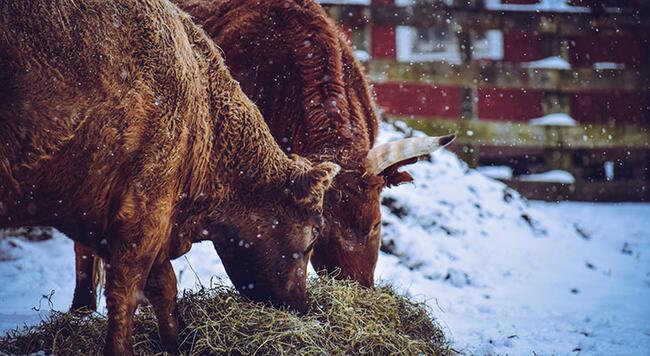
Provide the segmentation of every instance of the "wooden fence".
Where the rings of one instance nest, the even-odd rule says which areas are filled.
[[[388,118],[405,120],[412,126],[432,134],[458,132],[459,138],[453,149],[471,165],[506,165],[512,168],[515,177],[503,180],[531,198],[552,200],[566,199],[614,201],[650,199],[650,48],[650,12],[648,6],[638,3],[632,8],[576,9],[583,12],[554,12],[497,10],[486,8],[483,1],[459,1],[464,5],[448,5],[440,1],[421,1],[411,6],[396,6],[389,0],[375,0],[369,5],[324,4],[327,11],[349,35],[356,47],[367,52],[364,62],[379,103]],[[452,45],[456,46],[454,60],[400,58],[400,26],[408,26],[424,34],[430,29],[453,35]],[[503,52],[500,58],[475,58],[473,50],[485,33],[496,29],[502,34]],[[516,176],[547,171],[552,169],[566,170],[576,178],[572,185],[519,181]],[[575,120],[575,125],[536,125],[530,120],[552,113],[564,113]],[[549,57],[561,62],[560,66],[539,64],[539,60]]]

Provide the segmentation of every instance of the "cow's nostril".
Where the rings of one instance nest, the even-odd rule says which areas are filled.
[[[374,278],[370,277],[368,278],[361,278],[359,282],[362,287],[369,288],[373,287],[374,283]]]

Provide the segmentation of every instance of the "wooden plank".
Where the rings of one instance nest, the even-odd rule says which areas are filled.
[[[455,87],[434,86],[418,84],[386,83],[373,86],[377,104],[384,107],[387,113],[392,114],[426,116],[436,116],[454,118],[461,116],[460,100],[461,92],[461,88]]]
[[[388,119],[398,119],[404,121],[411,126],[432,135],[437,135],[449,133],[456,133],[458,137],[456,141],[459,146],[469,144],[477,147],[489,146],[571,149],[598,148],[607,148],[620,147],[629,150],[650,148],[650,125],[619,124],[612,126],[605,124],[596,124],[580,125],[572,127],[546,127],[529,125],[525,123],[499,122],[480,120],[451,120],[433,117],[424,117],[388,115]]]
[[[410,7],[392,6],[379,6],[324,4],[330,15],[337,21],[354,23],[369,22],[380,25],[405,25],[419,27],[431,27],[444,24],[450,18],[460,26],[480,30],[500,29],[505,31],[513,29],[517,30],[524,29],[541,33],[552,33],[564,36],[571,35],[582,35],[589,33],[610,34],[631,33],[650,30],[650,15],[646,13],[633,12],[629,13],[606,13],[602,14],[582,13],[503,11],[497,11],[474,7],[447,6],[442,3],[436,3]]]
[[[521,122],[526,122],[531,119],[543,116],[545,113],[543,109],[544,92],[534,89],[523,90],[519,88],[515,89],[509,89],[489,87],[479,87],[477,90],[477,115],[473,118],[479,118],[483,120]]]
[[[530,182],[514,180],[501,180],[506,184],[519,192],[526,198],[535,200],[558,201],[564,200],[602,202],[645,201],[650,201],[650,190],[647,181],[642,180],[628,181],[598,182],[578,182],[571,185],[558,183]]]
[[[396,55],[396,45],[395,26],[381,25],[372,26],[371,31],[371,37],[370,41],[371,45],[370,53],[373,58],[395,59]]]
[[[557,69],[550,69],[528,68],[510,63],[498,62],[476,62],[458,65],[440,62],[407,63],[390,60],[373,59],[365,64],[368,77],[370,81],[379,83],[390,82],[399,82],[424,83],[433,85],[471,87],[524,88],[560,92],[575,92],[605,90],[646,91],[650,86],[648,78],[639,71],[634,69],[599,70],[588,68],[580,68],[567,70]]]

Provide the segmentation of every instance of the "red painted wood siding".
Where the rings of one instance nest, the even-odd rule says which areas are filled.
[[[460,116],[460,92],[459,88],[453,87],[436,87],[428,85],[412,84],[384,83],[386,84],[375,84],[374,89],[378,104],[384,108],[389,114],[402,115],[431,116],[456,119]]]
[[[509,121],[527,121],[532,118],[539,117],[543,115],[542,101],[543,97],[542,91],[532,90],[510,89],[503,89],[486,87],[482,87],[477,90],[478,103],[477,108],[478,118],[483,119]]]
[[[522,62],[538,60],[542,58],[541,40],[540,36],[528,31],[518,31],[508,31],[503,33],[504,56],[503,61],[508,62]]]
[[[647,40],[649,39],[641,34],[637,35],[625,35],[624,34],[607,36],[603,35],[590,35],[575,37],[571,38],[569,42],[570,56],[570,62],[576,66],[590,66],[597,62],[610,62],[623,63],[637,65],[642,63],[646,56],[644,49],[648,47]]]
[[[573,94],[571,98],[571,116],[579,122],[584,123],[606,123],[610,121],[615,121],[618,123],[634,123],[641,124],[648,123],[646,117],[648,111],[646,93],[642,92],[611,92],[595,91]]]
[[[373,25],[371,33],[371,56],[374,58],[395,58],[396,54],[396,47],[395,26],[383,26]]]

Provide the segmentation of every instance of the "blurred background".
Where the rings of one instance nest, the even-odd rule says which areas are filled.
[[[472,167],[515,188],[530,200],[645,201],[649,199],[650,153],[648,128],[650,124],[649,59],[650,2],[639,0],[350,0],[320,0],[322,4],[355,46],[357,58],[364,63],[385,118],[403,120],[413,127],[431,134],[457,132],[460,138],[452,149]]]

